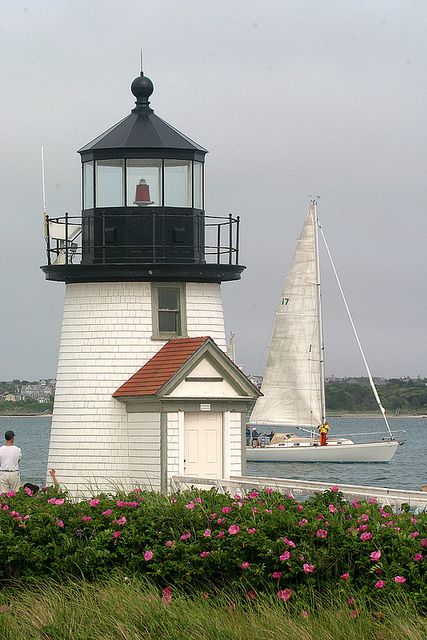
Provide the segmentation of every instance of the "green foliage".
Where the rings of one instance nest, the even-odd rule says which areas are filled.
[[[389,379],[378,388],[383,405],[388,412],[393,413],[398,410],[403,414],[419,415],[427,413],[427,381],[422,379],[415,381],[408,378],[401,379]],[[356,381],[335,380],[326,382],[325,389],[327,411],[353,412],[371,412],[377,410],[377,405],[367,378],[361,378]]]
[[[45,403],[39,403],[32,400],[21,400],[23,401],[12,402],[8,401],[0,402],[0,415],[23,415],[46,414],[51,413],[53,409],[53,401],[51,400]]]
[[[405,509],[396,514],[371,502],[346,502],[335,488],[302,503],[267,488],[262,492],[253,491],[244,498],[219,494],[215,491],[187,492],[171,496],[137,490],[128,495],[100,495],[96,499],[73,502],[64,494],[57,494],[51,489],[31,497],[21,490],[16,495],[0,496],[0,552],[2,559],[1,574],[3,586],[13,585],[16,581],[33,584],[49,578],[64,582],[70,578],[97,579],[119,569],[148,580],[159,588],[169,587],[209,592],[223,588],[242,593],[263,593],[273,596],[288,588],[304,600],[314,591],[335,590],[340,593],[359,593],[376,603],[391,595],[410,594],[421,610],[427,610],[427,574],[424,556],[427,548],[427,513],[415,516]]]
[[[289,601],[280,600],[277,596],[259,593],[247,597],[243,591],[231,590],[200,592],[193,590],[174,589],[163,594],[152,584],[121,572],[108,579],[91,584],[87,581],[71,582],[63,585],[50,581],[33,588],[21,589],[0,605],[0,637],[4,640],[38,639],[42,640],[115,640],[119,638],[127,640],[246,640],[265,638],[272,640],[424,640],[427,636],[427,620],[403,593],[385,598],[379,607],[361,594],[350,595],[335,590],[311,591],[306,598],[290,596]]]

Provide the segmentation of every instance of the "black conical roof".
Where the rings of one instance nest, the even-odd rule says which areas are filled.
[[[160,151],[167,150],[180,150],[191,154],[204,155],[208,151],[200,146],[156,115],[150,107],[148,99],[153,90],[153,85],[150,79],[144,76],[141,71],[141,76],[134,80],[131,87],[132,91],[137,98],[136,106],[129,115],[80,149],[79,153],[83,156],[91,155],[96,156],[97,152],[101,152],[104,158],[106,150],[156,150]],[[117,157],[117,153],[113,154]]]

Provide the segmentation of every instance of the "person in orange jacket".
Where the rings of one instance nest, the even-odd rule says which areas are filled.
[[[327,435],[330,429],[330,427],[326,419],[318,428],[320,436],[320,446],[326,446],[327,442]]]

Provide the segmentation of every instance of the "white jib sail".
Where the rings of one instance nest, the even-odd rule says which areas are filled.
[[[250,421],[255,424],[317,426],[323,421],[323,374],[322,367],[323,349],[321,344],[320,315],[320,288],[317,249],[317,226],[315,205],[311,204],[302,229],[277,309],[266,369],[261,389],[263,396],[257,399]]]

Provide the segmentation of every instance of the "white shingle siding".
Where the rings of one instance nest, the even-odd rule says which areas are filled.
[[[109,489],[130,479],[137,473],[142,473],[154,487],[160,483],[160,443],[142,471],[143,447],[136,439],[136,430],[147,433],[145,421],[150,432],[154,424],[146,416],[137,425],[129,423],[125,405],[111,397],[113,392],[150,359],[165,343],[161,340],[152,340],[151,284],[142,282],[121,283],[78,283],[65,285],[64,311],[58,362],[57,379],[48,463],[48,468],[54,467],[62,485],[73,492]],[[224,351],[226,346],[220,285],[213,283],[186,283],[187,331],[190,338],[209,334]],[[136,445],[130,453],[131,441]]]

